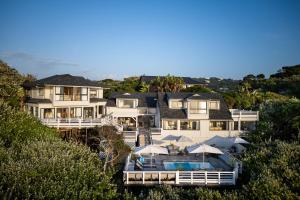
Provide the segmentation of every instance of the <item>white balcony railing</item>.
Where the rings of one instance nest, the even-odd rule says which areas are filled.
[[[258,111],[244,110],[234,109],[230,109],[230,111],[232,114],[233,115],[256,115],[254,116],[258,115],[259,112]]]
[[[153,185],[160,184],[181,185],[236,185],[236,172],[234,171],[176,171],[123,171],[124,177],[124,185]]]
[[[123,173],[124,183],[126,185],[156,185],[160,184],[181,185],[208,185],[206,186],[213,185],[235,185],[238,175],[238,170],[237,166],[231,171],[207,171],[203,170],[195,171],[168,171],[164,170],[144,171],[135,171],[132,166],[131,158],[131,154],[129,154],[125,162],[125,165]]]
[[[104,126],[106,125],[115,126],[119,132],[123,130],[123,127],[114,120],[113,119],[109,119],[106,117],[103,118],[98,118],[94,119],[90,118],[86,119],[76,118],[66,118],[46,119],[41,119],[41,122],[46,125],[50,127],[61,128],[89,128],[97,126]]]

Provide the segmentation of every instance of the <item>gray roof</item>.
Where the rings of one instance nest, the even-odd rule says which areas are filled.
[[[209,119],[222,120],[232,120],[231,114],[226,104],[221,95],[214,93],[200,93],[196,96],[195,93],[185,93],[181,92],[179,93],[134,93],[130,94],[122,93],[112,93],[107,102],[106,106],[111,107],[116,107],[116,98],[138,99],[138,107],[156,107],[156,103],[158,102],[159,109],[161,118],[170,119],[187,119],[187,114],[186,109],[170,109],[168,105],[168,99],[182,99],[186,100],[193,99],[218,100],[220,101],[220,110],[214,110],[210,109],[209,114]]]
[[[42,79],[36,81],[36,85],[38,86],[51,85],[59,85],[76,86],[87,86],[100,87],[98,83],[94,81],[92,81],[81,76],[73,76],[69,74],[65,74],[61,75],[56,75],[52,76]]]
[[[221,101],[220,102],[220,109],[218,110],[214,110],[210,109],[209,112],[209,119],[221,120],[225,119],[228,120],[232,120],[231,114],[222,96],[216,93],[200,93],[196,95],[194,94],[196,93],[185,93],[182,92],[178,93],[159,93],[158,95],[158,99],[160,111],[160,114],[161,118],[176,119],[187,119],[187,114],[185,109],[170,109],[168,105],[168,99],[182,99],[186,100],[193,99],[217,100]]]
[[[190,85],[197,84],[195,85],[200,84],[204,84],[190,77],[179,77],[182,78],[184,83],[187,84],[192,84]],[[140,78],[141,83],[142,82],[144,82],[148,84],[158,76],[142,76]],[[159,76],[161,78],[166,77],[164,76]]]
[[[116,105],[116,98],[133,99],[138,99],[138,107],[156,107],[157,98],[157,94],[155,93],[120,93],[114,92],[116,93],[112,93],[110,97],[108,98],[106,106],[111,107],[115,107]]]
[[[103,98],[90,98],[90,103],[104,102],[108,101],[107,100]]]
[[[52,103],[50,99],[43,99],[33,98],[29,98],[24,101],[27,103],[31,103],[35,104],[40,103]]]

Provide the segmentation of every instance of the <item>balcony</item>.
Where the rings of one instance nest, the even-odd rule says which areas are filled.
[[[259,111],[242,110],[236,109],[230,109],[231,114],[233,118],[248,119],[248,120],[257,121],[259,120]]]
[[[99,118],[95,119],[89,118],[85,119],[77,118],[65,118],[41,119],[41,122],[45,125],[51,127],[58,128],[56,129],[63,128],[91,128],[97,126],[106,126],[104,125],[110,126],[114,126],[119,132],[123,130],[123,127],[114,120],[113,119],[109,119],[106,117],[102,118]]]

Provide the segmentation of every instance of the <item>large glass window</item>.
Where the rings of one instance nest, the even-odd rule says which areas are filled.
[[[200,128],[200,122],[196,120],[188,120],[186,121],[180,121],[180,130],[199,130]]]
[[[56,114],[57,118],[69,118],[69,109],[67,108],[57,108],[57,113]]]
[[[83,117],[86,118],[93,118],[93,107],[84,107],[83,110]]]
[[[210,101],[209,104],[209,109],[211,109],[218,110],[219,108],[219,102],[217,101]]]
[[[70,109],[70,118],[81,118],[82,114],[82,108],[78,107],[73,107],[71,108]]]
[[[90,98],[97,98],[97,90],[95,89],[90,89]]]
[[[228,122],[226,121],[211,121],[210,124],[210,131],[217,131],[228,130]]]
[[[177,130],[177,120],[164,120],[163,123],[163,129],[166,130]]]
[[[56,87],[55,90],[55,100],[58,101],[86,101],[88,98],[87,88],[75,87]]]
[[[171,103],[171,108],[175,109],[179,109],[183,108],[183,102],[181,101],[176,100],[172,100]]]
[[[205,101],[191,101],[190,104],[190,113],[194,114],[201,113],[199,114],[204,114],[208,112],[206,110],[207,106]]]
[[[54,111],[55,113],[54,109],[50,108],[44,108],[42,109],[41,110],[41,114],[42,118],[47,119],[55,118],[54,117]]]
[[[119,107],[124,108],[134,108],[134,100],[129,99],[125,99],[123,100],[119,100]]]

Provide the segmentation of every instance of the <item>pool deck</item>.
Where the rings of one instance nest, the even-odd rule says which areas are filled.
[[[167,161],[171,161],[178,162],[182,161],[189,162],[203,162],[203,157],[200,153],[199,155],[156,155],[152,156],[152,164],[151,161],[151,156],[144,156],[146,162],[143,164],[143,168],[139,168],[135,166],[135,162],[129,155],[123,172],[124,176],[124,185],[128,186],[133,185],[157,185],[161,184],[178,185],[203,185],[210,186],[231,185],[235,185],[238,174],[236,167],[231,166],[221,159],[216,155],[205,155],[205,159],[204,162],[208,162],[212,165],[213,169],[209,169],[191,170],[188,171],[184,170],[166,170],[163,163]]]
[[[152,157],[152,165],[153,167],[151,169],[151,160],[150,162],[151,157],[149,156],[145,157],[149,159],[147,159],[147,167],[142,170],[143,171],[167,171],[164,167],[164,166],[163,162],[168,161],[181,162],[179,161],[196,162],[203,162],[203,158],[202,155],[155,155],[153,156]],[[218,157],[206,155],[204,161],[204,162],[208,162],[212,165],[214,169],[212,170],[225,171],[232,171],[233,167],[230,166],[220,159],[216,158]],[[134,168],[135,163],[133,162],[129,162],[127,168],[128,166],[127,170],[132,171],[142,171]]]

